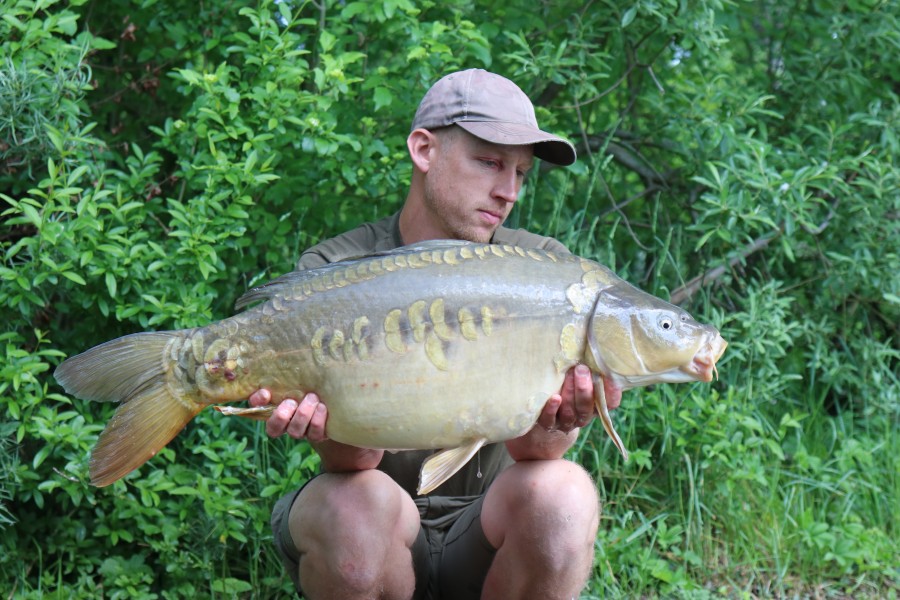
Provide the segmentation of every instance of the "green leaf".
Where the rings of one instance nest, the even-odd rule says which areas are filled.
[[[231,595],[241,594],[253,590],[253,586],[249,583],[238,579],[229,577],[224,579],[217,579],[212,582],[211,587],[214,592]]]
[[[111,298],[115,298],[117,290],[117,284],[115,276],[111,272],[107,272],[105,276],[105,281],[108,292]]]
[[[280,15],[284,21],[285,25],[291,23],[293,19],[293,16],[291,12],[291,5],[287,2],[278,2],[277,5]]]
[[[48,444],[44,446],[36,453],[32,462],[33,469],[38,469],[42,463],[46,460],[52,450],[52,446]]]
[[[187,69],[175,69],[178,74],[189,84],[198,86],[201,85],[202,78],[201,74],[195,71]]]
[[[324,53],[330,53],[335,44],[337,39],[335,35],[332,34],[326,30],[321,30],[319,37],[319,43]]]
[[[113,49],[117,47],[116,43],[101,37],[97,36],[91,36],[90,44],[93,49],[98,50],[108,50]]]
[[[628,27],[634,20],[637,12],[637,6],[632,6],[626,10],[622,17],[621,21],[621,25],[623,29]]]
[[[9,14],[3,14],[2,19],[8,23],[13,27],[18,30],[23,31],[26,29],[26,25],[20,20],[13,15]]]
[[[65,271],[61,273],[64,277],[80,285],[86,285],[86,282],[82,276],[72,271]]]
[[[425,58],[427,55],[427,50],[421,46],[417,46],[408,51],[406,58],[407,62],[411,62]]]
[[[376,111],[390,106],[393,100],[393,95],[389,89],[383,86],[375,87],[374,95],[375,109]]]
[[[19,204],[21,208],[26,217],[35,227],[40,228],[42,221],[40,214],[34,207],[29,204],[23,203]]]

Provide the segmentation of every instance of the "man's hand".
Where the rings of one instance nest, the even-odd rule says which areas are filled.
[[[592,374],[587,366],[579,364],[572,368],[567,372],[559,394],[555,394],[549,399],[537,421],[537,425],[548,431],[559,431],[563,433],[568,433],[573,430],[587,425],[596,414],[593,396]]]
[[[567,372],[559,394],[555,394],[549,398],[534,427],[521,437],[506,442],[507,449],[514,460],[534,460],[562,458],[565,453],[575,442],[578,430],[589,423],[596,415],[594,404],[592,374],[586,365],[576,365]]]
[[[321,459],[322,470],[326,472],[342,472],[366,470],[376,468],[383,455],[383,450],[363,449],[329,440],[326,434],[327,408],[315,393],[308,393],[299,401],[287,397],[280,403],[266,423],[266,432],[271,437],[278,437],[286,433],[296,439],[307,439],[319,455]],[[268,389],[262,388],[253,393],[249,399],[251,406],[265,406],[271,403],[271,394]]]
[[[321,442],[327,439],[325,432],[325,425],[327,418],[327,409],[315,393],[307,393],[300,402],[290,398],[284,399],[277,407],[266,423],[266,432],[271,437],[278,437],[286,433],[296,439],[307,439],[311,442]],[[271,403],[271,392],[264,388],[253,393],[248,400],[253,407],[265,406]]]

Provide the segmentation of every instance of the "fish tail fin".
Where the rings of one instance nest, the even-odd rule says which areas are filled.
[[[204,406],[191,397],[190,390],[173,390],[169,373],[173,361],[168,351],[170,342],[185,338],[183,332],[156,332],[130,335],[102,344],[63,362],[53,374],[69,395],[89,400],[122,402],[101,435],[91,455],[90,468],[91,484],[100,487],[110,485],[140,466],[161,450]]]
[[[170,442],[199,412],[203,405],[173,397],[164,384],[152,386],[139,392],[120,405],[102,433],[91,454],[90,467],[91,484],[100,487],[110,485],[145,463]]]

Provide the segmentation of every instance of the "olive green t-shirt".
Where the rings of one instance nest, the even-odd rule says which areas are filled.
[[[350,231],[322,242],[303,252],[297,264],[297,270],[305,270],[348,259],[395,249],[404,245],[399,228],[399,213],[376,222],[364,224]],[[454,496],[473,496],[483,494],[498,474],[514,462],[502,442],[484,446],[470,462],[446,482],[437,488],[431,495]],[[393,453],[386,452],[378,468],[389,475],[415,499],[420,467],[426,458],[436,451],[430,450],[412,450]],[[499,227],[490,242],[564,253],[569,252],[559,241],[522,230]]]

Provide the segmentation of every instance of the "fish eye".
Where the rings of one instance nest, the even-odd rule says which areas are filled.
[[[658,322],[660,328],[667,331],[672,329],[674,327],[674,323],[672,319],[668,317],[661,317]]]

